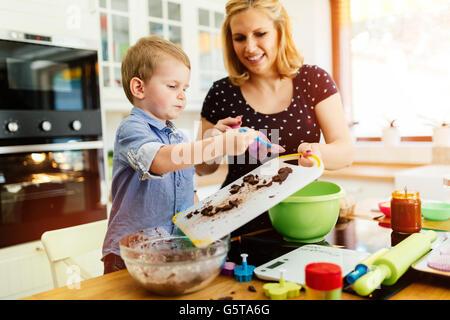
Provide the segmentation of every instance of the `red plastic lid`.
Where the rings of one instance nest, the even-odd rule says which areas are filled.
[[[305,284],[311,289],[327,291],[332,290],[343,287],[342,271],[340,266],[332,263],[309,263],[305,268]]]

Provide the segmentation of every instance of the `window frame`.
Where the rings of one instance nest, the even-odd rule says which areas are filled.
[[[114,69],[121,66],[121,62],[114,61],[113,46],[114,39],[113,36],[113,30],[112,17],[113,15],[120,16],[128,18],[128,28],[129,38],[131,42],[130,15],[131,15],[130,8],[130,0],[127,1],[128,6],[128,10],[127,12],[116,10],[111,8],[111,0],[105,0],[106,8],[100,7],[100,1],[98,1],[98,5],[99,23],[101,23],[100,18],[102,14],[106,15],[107,19],[107,26],[106,30],[107,34],[107,52],[108,58],[106,61],[102,59],[104,54],[103,47],[100,43],[99,57],[101,62],[101,69],[103,73],[104,68],[107,67],[110,81],[110,86],[104,86],[104,81],[102,78],[101,87],[110,89],[121,88],[123,87],[114,85]],[[102,39],[100,35],[100,42]]]
[[[206,95],[209,88],[202,90],[200,84],[202,75],[208,75],[212,77],[213,81],[219,80],[221,76],[219,68],[214,68],[214,63],[217,59],[216,51],[213,49],[216,35],[221,36],[221,28],[216,28],[215,13],[222,13],[225,19],[225,10],[223,9],[220,11],[213,7],[207,7],[199,5],[196,8],[197,17],[196,22],[196,32],[197,38],[201,31],[208,32],[211,36],[210,40],[211,50],[211,54],[212,68],[208,70],[202,70],[200,61],[200,57],[198,45],[197,46],[197,56],[199,69],[198,70],[198,75],[197,79],[198,85],[198,94],[203,96]],[[200,25],[199,20],[199,10],[204,10],[208,11],[209,17],[209,26]],[[226,73],[225,67],[224,72]],[[213,83],[211,81],[211,86]]]
[[[128,0],[129,37],[130,45],[135,43],[139,38],[149,35],[149,23],[154,22],[163,24],[165,38],[168,38],[168,26],[172,25],[181,27],[182,48],[187,54],[191,61],[191,85],[187,92],[188,102],[187,111],[200,111],[203,100],[206,95],[207,91],[200,89],[201,63],[198,57],[199,52],[198,47],[198,34],[199,30],[198,9],[204,9],[210,12],[210,19],[214,22],[214,12],[222,13],[225,17],[225,6],[226,0],[191,0],[187,1],[177,0],[162,0],[163,4],[163,18],[153,17],[148,15],[148,0]],[[102,73],[100,80],[103,103],[106,111],[120,111],[125,112],[130,109],[130,104],[124,95],[121,87],[112,85],[108,86],[104,86],[103,71],[103,67],[108,67],[111,82],[114,81],[114,67],[120,67],[120,62],[112,65],[110,52],[108,51],[108,61],[103,61],[103,49],[101,43],[99,45],[99,69]],[[108,20],[107,35],[108,47],[112,46],[113,39],[111,19],[111,12],[116,13],[124,12],[111,9],[110,0],[106,0],[107,9],[100,7],[100,0],[97,0],[98,27],[99,33],[101,32],[100,19],[100,14],[105,14]],[[181,5],[181,21],[168,19],[167,4],[169,2],[177,3]],[[209,33],[213,28],[216,33],[220,30],[213,25],[209,25],[208,30]],[[208,72],[214,77],[218,74],[217,69],[212,69]],[[101,41],[101,34],[98,39]]]
[[[357,125],[354,118],[352,99],[352,87],[351,68],[352,64],[351,55],[351,0],[329,0],[331,15],[332,54],[333,77],[340,91],[346,112],[350,115],[349,126]],[[432,142],[432,136],[401,136],[401,142]],[[381,137],[356,137],[356,141],[381,141]]]

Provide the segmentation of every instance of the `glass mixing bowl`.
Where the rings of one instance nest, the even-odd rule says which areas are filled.
[[[204,248],[196,248],[186,235],[170,235],[161,233],[154,228],[150,228],[132,233],[121,239],[119,243],[121,256],[125,263],[128,271],[133,278],[145,288],[151,292],[165,296],[174,296],[193,292],[202,289],[215,279],[220,272],[225,261],[229,248],[229,236],[223,238]]]

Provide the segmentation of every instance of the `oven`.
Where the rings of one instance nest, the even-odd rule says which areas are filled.
[[[65,45],[49,37],[0,30],[0,248],[32,241],[39,240],[43,232],[105,219],[107,202],[102,134],[102,126],[99,91],[97,51],[92,49]]]

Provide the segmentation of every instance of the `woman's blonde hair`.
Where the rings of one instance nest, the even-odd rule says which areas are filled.
[[[190,60],[184,51],[179,47],[171,42],[157,36],[148,36],[138,40],[136,44],[128,48],[122,60],[121,71],[123,88],[128,99],[133,104],[133,95],[130,88],[130,83],[132,78],[136,77],[145,82],[150,79],[156,66],[162,57],[167,54],[182,62],[190,69]]]
[[[239,60],[234,50],[230,24],[231,18],[236,14],[251,8],[263,10],[274,23],[275,28],[278,32],[279,36],[279,44],[276,65],[279,73],[281,77],[293,77],[296,73],[303,63],[303,57],[297,50],[292,38],[292,31],[290,19],[284,7],[279,0],[229,0],[226,5],[226,16],[222,28],[223,57],[226,70],[228,71],[229,77],[232,83],[239,86],[246,82],[250,77],[248,70]]]

